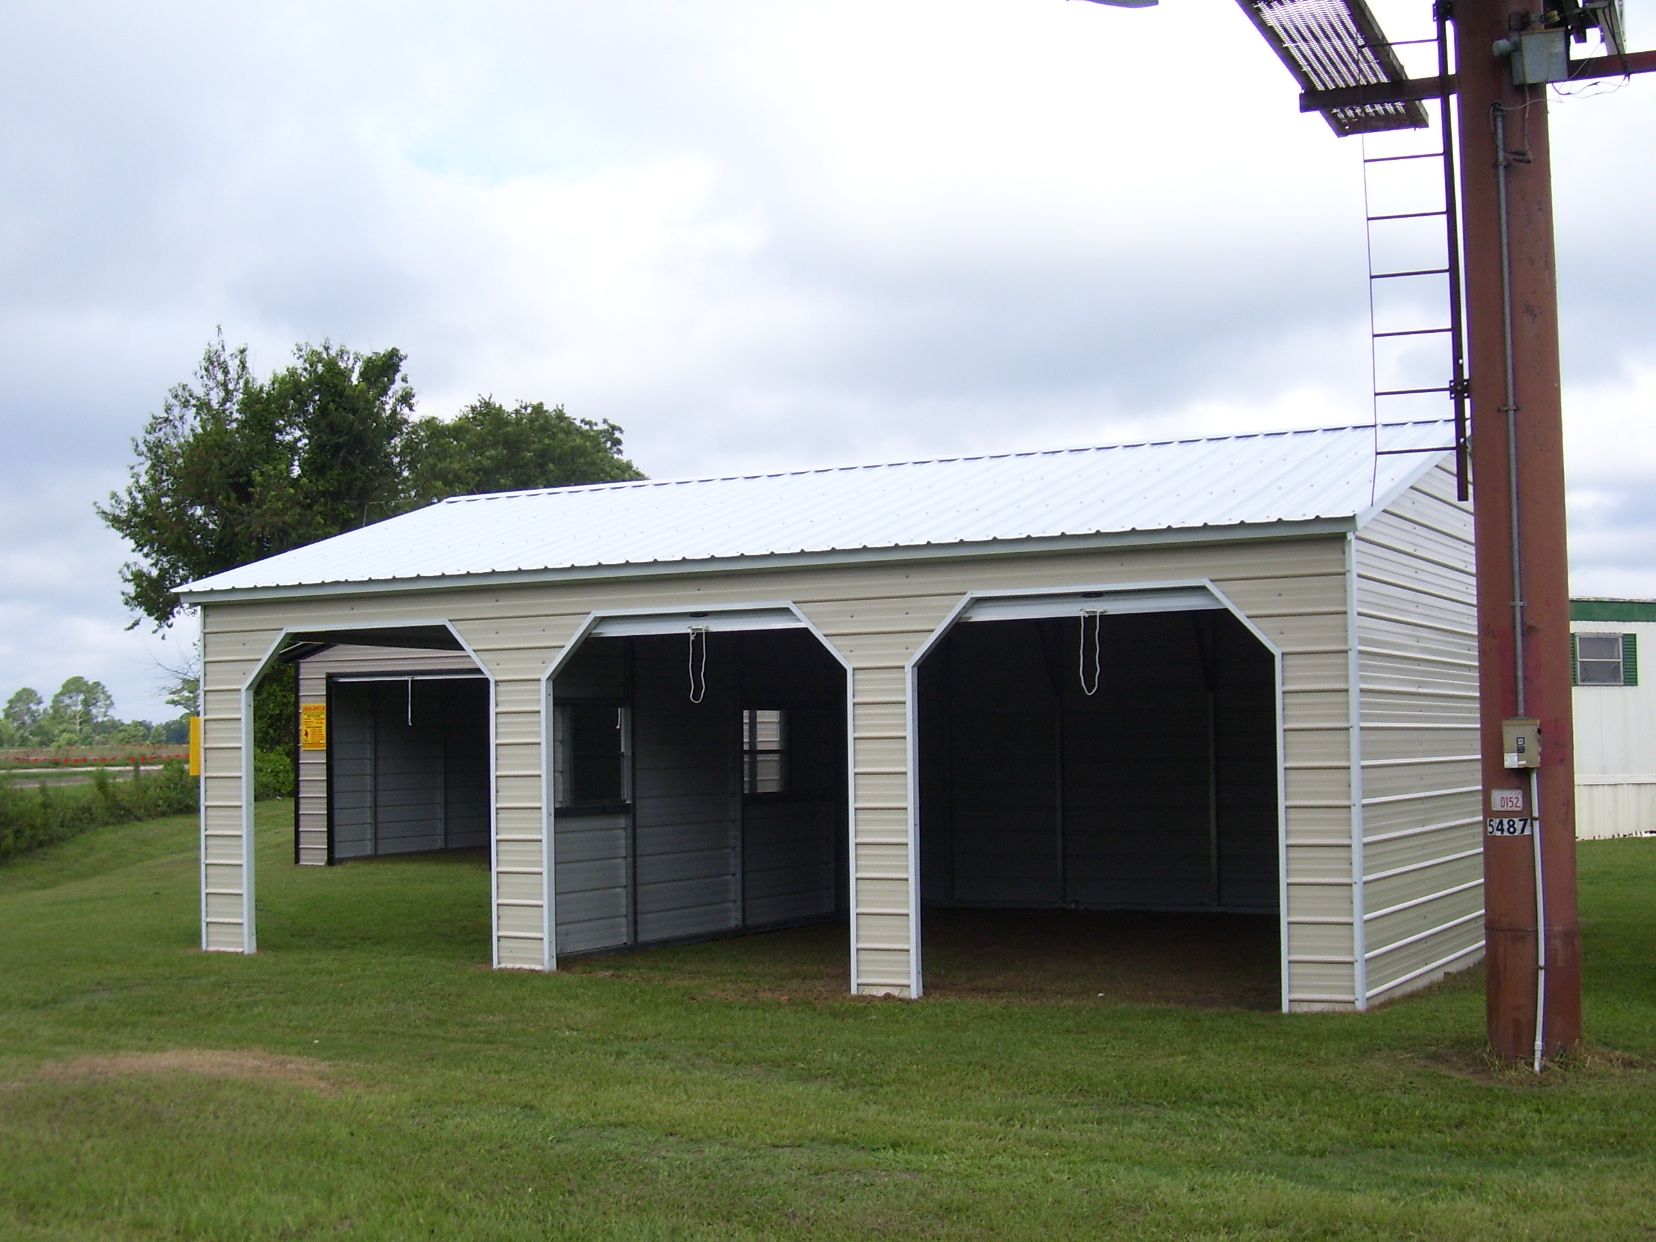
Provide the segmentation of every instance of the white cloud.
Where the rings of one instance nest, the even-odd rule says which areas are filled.
[[[78,673],[119,684],[117,710],[138,715],[153,654],[118,605],[120,548],[89,508],[124,476],[130,439],[195,363],[217,324],[269,372],[302,340],[405,350],[424,413],[448,413],[480,393],[564,403],[573,414],[621,423],[631,455],[651,474],[675,475],[1364,420],[1369,389],[1359,148],[1297,110],[1294,86],[1237,9],[1172,4],[1137,14],[1051,0],[915,0],[907,5],[706,0],[679,6],[520,3],[221,6],[165,0],[141,10],[35,5],[10,16],[8,73],[0,77],[0,213],[1,414],[14,439],[0,471],[0,690]],[[1656,248],[1646,220],[1656,177],[1633,153],[1656,148],[1656,81],[1553,103],[1559,255],[1577,583],[1642,583],[1654,564],[1646,516],[1655,329],[1647,306]],[[1379,9],[1395,36],[1426,15],[1410,0]]]

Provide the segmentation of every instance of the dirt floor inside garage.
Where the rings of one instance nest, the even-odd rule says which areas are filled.
[[[1196,913],[934,909],[924,915],[924,971],[927,996],[1066,1003],[1103,998],[1116,1002],[1273,1011],[1280,1005],[1278,931],[1275,915]],[[842,921],[706,942],[566,959],[559,968],[580,973],[657,980],[725,997],[832,998],[845,995],[849,931]]]

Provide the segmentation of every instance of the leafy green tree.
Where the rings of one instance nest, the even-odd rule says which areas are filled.
[[[413,416],[415,396],[404,375],[404,355],[394,348],[366,355],[329,344],[296,347],[292,364],[262,381],[252,373],[245,346],[229,349],[220,331],[206,349],[191,380],[175,385],[133,446],[137,457],[126,488],[95,509],[106,524],[126,538],[140,558],[122,567],[123,600],[135,612],[164,628],[181,608],[175,586],[309,543],[454,494],[545,487],[643,477],[621,454],[621,429],[610,423],[576,419],[536,401],[508,408],[482,397],[449,422]],[[282,667],[263,678],[255,696],[255,748],[291,764],[295,715],[293,669]],[[193,710],[195,681],[181,675],[168,702]]]
[[[404,442],[403,457],[410,508],[452,496],[636,479],[644,475],[622,455],[622,430],[613,423],[571,418],[560,405],[549,408],[542,402],[519,402],[509,409],[490,397],[480,397],[449,421],[421,417],[411,425]]]
[[[8,745],[21,746],[36,744],[44,740],[41,735],[46,706],[39,692],[29,687],[22,687],[10,697],[3,711],[4,720],[10,731]]]
[[[295,347],[293,363],[262,381],[251,372],[245,346],[229,349],[221,333],[208,345],[192,379],[174,387],[133,445],[137,457],[126,488],[95,509],[106,524],[124,536],[141,558],[122,567],[125,604],[160,627],[172,621],[180,606],[174,587],[453,495],[642,478],[622,453],[622,431],[612,423],[572,418],[561,408],[523,401],[510,408],[482,397],[450,421],[413,416],[415,396],[404,375],[404,355],[394,348],[366,355],[329,344]]]
[[[164,745],[183,745],[189,741],[189,716],[185,715],[152,726],[147,739],[150,743]]]
[[[45,716],[46,727],[55,745],[88,745],[119,722],[113,721],[113,698],[102,682],[88,680],[80,676],[70,676],[54,696]]]
[[[221,333],[206,349],[193,379],[175,386],[134,444],[137,457],[128,486],[95,510],[143,558],[123,566],[124,602],[160,627],[169,623],[181,607],[174,586],[392,515],[398,508],[402,492],[397,449],[415,399],[403,375],[403,355],[395,349],[364,355],[329,344],[296,347],[293,364],[261,382],[250,373],[245,346],[229,350]]]

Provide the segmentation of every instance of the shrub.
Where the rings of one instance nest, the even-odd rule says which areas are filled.
[[[183,764],[169,763],[158,772],[139,775],[129,781],[113,781],[104,772],[96,772],[90,785],[62,788],[41,787],[28,789],[0,781],[0,862],[102,825],[137,821],[191,812],[199,805],[198,780],[188,775]]]
[[[260,749],[254,751],[254,796],[256,800],[294,797],[296,790],[296,776],[293,756],[289,751]]]

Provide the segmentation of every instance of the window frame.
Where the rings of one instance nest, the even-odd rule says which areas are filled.
[[[779,706],[751,706],[740,709],[741,788],[744,797],[774,799],[784,798],[792,794],[788,708]],[[759,734],[759,717],[763,714],[775,715],[775,741],[768,745]],[[769,756],[776,760],[775,787],[761,788],[764,778],[760,770],[761,762]]]
[[[630,704],[617,699],[576,699],[553,703],[553,806],[556,811],[587,813],[624,809],[631,805],[633,766],[632,723]],[[597,751],[593,749],[575,749],[582,731],[574,727],[575,712],[596,710],[615,712],[618,749],[615,780],[619,787],[613,796],[574,797],[586,781],[574,778],[578,762],[583,767]],[[606,760],[611,757],[606,749],[602,755]]]
[[[1610,688],[1637,686],[1637,635],[1627,631],[1583,630],[1571,633],[1571,679],[1573,687]],[[1588,644],[1614,649],[1614,654],[1588,654]]]

